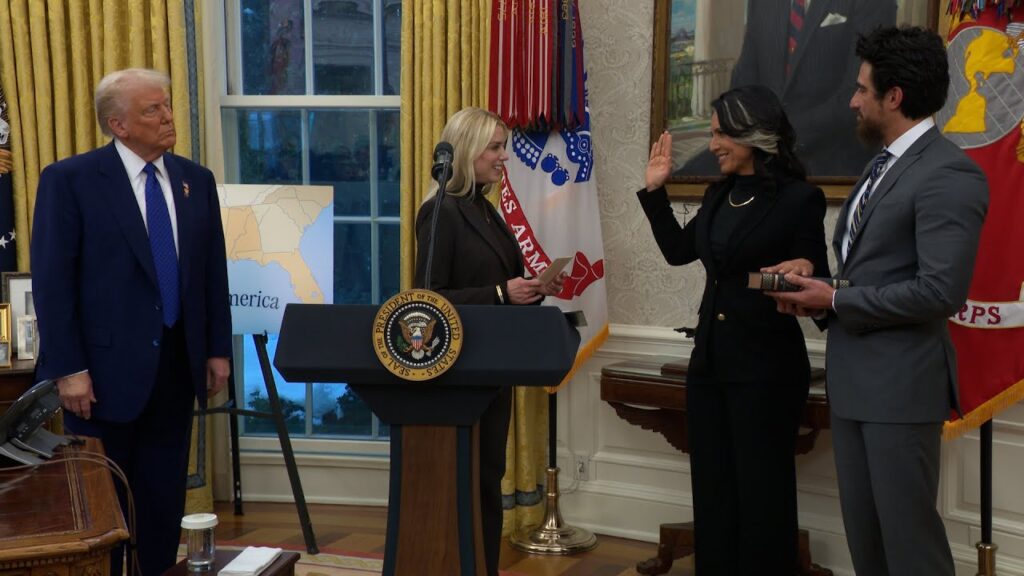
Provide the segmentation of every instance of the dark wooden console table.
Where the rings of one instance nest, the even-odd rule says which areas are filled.
[[[602,369],[601,384],[601,399],[609,403],[620,417],[631,424],[660,433],[674,447],[685,454],[689,451],[686,427],[686,361],[677,357],[654,356],[607,365]],[[674,560],[693,554],[693,522],[661,524],[658,555],[637,564],[636,568],[639,573],[647,575],[663,574],[670,569]],[[804,429],[798,436],[796,454],[805,454],[811,450],[820,430],[829,428],[829,409],[824,388],[824,369],[812,369],[811,389],[801,423]],[[799,536],[799,562],[798,575],[803,576],[831,576],[832,572],[811,562],[807,531],[801,529]]]
[[[20,360],[15,358],[11,367],[0,367],[0,414],[6,411],[9,405],[32,386],[34,374],[34,360]]]

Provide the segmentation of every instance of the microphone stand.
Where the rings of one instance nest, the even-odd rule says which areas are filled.
[[[434,210],[431,220],[430,231],[430,241],[428,247],[424,284],[423,289],[430,290],[431,286],[432,264],[435,242],[436,230],[442,203],[447,193],[446,188],[447,183],[451,176],[451,162],[441,162],[439,173],[434,175],[439,185],[436,195]],[[432,172],[437,170],[436,164]]]

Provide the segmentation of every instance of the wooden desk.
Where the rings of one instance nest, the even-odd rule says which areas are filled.
[[[282,551],[275,561],[262,571],[259,576],[294,576],[296,564],[300,557],[299,553],[291,551]],[[240,554],[242,550],[225,550],[217,549],[215,555],[215,562],[212,570],[198,574],[216,575],[221,570],[233,559]],[[163,576],[194,576],[198,573],[192,573],[188,571],[186,563],[184,559],[163,574]]]
[[[606,365],[602,370],[601,383],[601,399],[609,403],[620,417],[630,423],[663,435],[670,444],[681,452],[688,453],[688,442],[686,426],[686,361],[675,357],[655,356]],[[649,575],[663,574],[670,569],[674,559],[693,554],[693,523],[687,522],[661,524],[657,556],[637,564],[636,568],[639,573]],[[812,369],[811,388],[801,424],[805,430],[798,435],[796,453],[805,454],[811,450],[821,429],[829,428],[829,409],[824,388],[824,369]],[[832,572],[811,562],[807,531],[799,530],[799,576],[831,576]]]
[[[107,575],[110,569],[110,550],[129,536],[120,510],[109,470],[98,463],[76,460],[57,461],[61,455],[82,455],[87,452],[103,452],[97,439],[88,439],[84,447],[68,447],[60,449],[53,463],[26,470],[0,470],[0,576]]]

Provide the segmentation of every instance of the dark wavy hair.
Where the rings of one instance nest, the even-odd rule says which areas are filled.
[[[903,94],[900,110],[907,118],[915,120],[927,117],[939,111],[945,103],[950,82],[947,56],[943,40],[937,33],[920,27],[882,27],[858,38],[855,54],[871,65],[871,81],[878,100],[893,87],[901,87]]]
[[[753,151],[755,174],[772,181],[785,177],[801,180],[806,180],[806,170],[794,151],[796,139],[795,132],[778,98],[771,89],[760,85],[751,85],[734,88],[720,95],[711,105],[718,117],[721,131],[738,143],[750,147]]]

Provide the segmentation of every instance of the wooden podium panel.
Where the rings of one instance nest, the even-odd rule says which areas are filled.
[[[0,576],[86,575],[106,576],[110,569],[110,549],[129,537],[118,502],[109,470],[100,463],[72,459],[90,457],[90,453],[103,453],[98,439],[89,438],[83,447],[63,447],[49,464],[27,469],[0,469]]]

